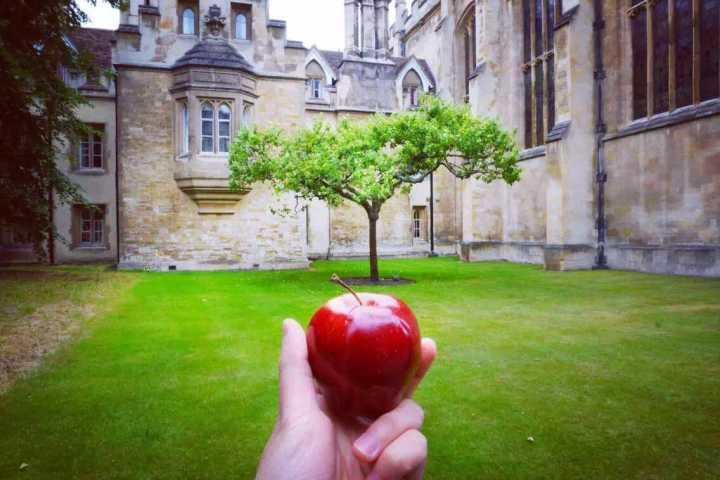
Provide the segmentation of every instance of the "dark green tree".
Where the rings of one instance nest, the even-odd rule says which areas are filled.
[[[87,128],[76,116],[77,108],[87,102],[77,91],[66,84],[61,74],[61,68],[91,76],[104,74],[94,70],[91,54],[74,50],[67,39],[88,19],[75,0],[20,0],[0,2],[0,224],[23,229],[27,232],[39,255],[44,256],[48,250],[44,247],[48,238],[57,236],[52,223],[51,203],[56,202],[83,202],[81,192],[57,167],[57,159],[66,142],[88,132]],[[103,0],[119,8],[124,0]],[[88,0],[94,5],[97,0]]]
[[[520,178],[520,170],[517,164],[519,152],[512,134],[503,129],[498,121],[473,117],[468,107],[454,105],[426,95],[418,110],[387,115],[374,115],[367,123],[342,121],[335,130],[321,123],[288,136],[277,130],[243,130],[237,135],[230,152],[231,187],[246,188],[256,182],[270,182],[278,192],[293,192],[301,198],[323,200],[334,206],[346,201],[360,205],[367,213],[369,224],[370,279],[379,281],[376,226],[383,204],[398,191],[407,191],[415,183],[419,183],[442,166],[460,179],[475,177],[489,183],[498,179],[512,184]]]

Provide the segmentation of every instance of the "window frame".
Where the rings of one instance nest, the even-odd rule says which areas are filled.
[[[179,30],[182,35],[194,36],[198,36],[198,14],[195,8],[187,5],[182,6],[182,11],[180,15],[180,21]],[[192,19],[192,33],[188,33],[186,30],[186,15],[188,12],[192,13],[193,18]]]
[[[238,12],[235,14],[234,27],[235,30],[234,35],[234,39],[240,41],[246,41],[250,40],[249,29],[249,19],[247,14],[243,12]],[[244,36],[242,37],[239,36],[240,31],[238,27],[239,27],[238,22],[242,18],[244,21],[244,28],[243,30]]]
[[[96,171],[105,170],[104,129],[104,125],[97,124],[88,125],[92,131],[82,137],[78,143],[77,149],[78,159],[78,164],[77,171]],[[99,154],[95,152],[95,147],[99,147]],[[83,152],[87,146],[87,155]],[[95,163],[99,158],[99,165]]]
[[[323,97],[323,80],[319,78],[309,78],[309,90],[310,96],[309,94],[310,99],[315,100],[321,100]]]
[[[631,98],[632,108],[628,115],[632,122],[647,120],[656,116],[670,114],[684,108],[696,107],[703,102],[717,100],[720,96],[720,53],[705,64],[703,38],[714,38],[716,50],[720,51],[720,23],[716,23],[717,30],[714,34],[703,37],[704,22],[708,0],[690,0],[691,13],[689,22],[679,11],[677,4],[680,0],[628,0],[626,14],[630,35],[632,39],[630,64],[633,74]],[[691,59],[688,63],[681,50],[683,43],[679,28],[690,28],[690,43]],[[657,48],[667,49],[667,55],[663,62],[667,62],[667,72],[663,72],[662,65],[657,66]],[[703,74],[708,65],[715,68],[715,78],[710,77],[708,94],[707,85],[703,83]],[[656,24],[663,12],[667,18],[659,25],[667,24],[666,32],[659,30]],[[659,44],[663,37],[667,40],[665,45]],[[666,78],[658,77],[658,70],[660,74],[666,73]],[[666,6],[665,11],[659,9],[662,5]],[[680,84],[683,79],[690,84]],[[720,16],[720,11],[714,11],[715,15]],[[637,91],[644,86],[642,94]],[[658,99],[658,94],[667,96]],[[682,67],[687,71],[681,72]]]
[[[202,100],[200,106],[200,153],[215,153],[215,146],[216,130],[215,126],[216,116],[214,105],[210,101]],[[210,150],[206,150],[205,145],[205,139],[210,138]],[[205,123],[209,123],[210,127],[210,134],[205,134]],[[211,116],[210,118],[206,118],[205,114],[208,110]],[[208,105],[209,110],[205,109]]]
[[[232,136],[232,109],[227,102],[222,102],[216,107],[217,129],[217,153],[222,154],[228,154],[230,148]],[[227,135],[222,135],[222,124],[227,124]],[[223,108],[227,108],[227,118],[221,118]],[[226,150],[222,150],[222,142],[225,138],[227,141],[227,146]]]
[[[556,88],[555,83],[555,29],[561,19],[563,6],[561,0],[521,0],[520,7],[521,29],[523,41],[523,61],[522,65],[524,92],[524,145],[527,150],[547,144],[547,136],[557,122],[555,99]],[[537,17],[538,5],[541,9],[541,17]]]
[[[200,138],[199,153],[202,155],[216,155],[227,156],[234,136],[235,116],[234,101],[230,99],[214,99],[202,98],[198,100],[200,104],[199,117],[199,140]],[[212,150],[205,150],[204,139],[212,138]],[[220,133],[221,124],[228,124],[228,136],[222,135]],[[225,106],[228,111],[228,118],[221,119],[220,111]],[[207,122],[212,126],[211,135],[205,134],[204,126]],[[228,144],[227,151],[221,150],[221,140],[227,139]],[[212,118],[203,116],[207,112],[212,112]],[[206,105],[209,109],[205,110]]]
[[[428,238],[427,223],[427,207],[424,206],[417,205],[412,207],[412,237],[413,241],[427,242]]]
[[[79,205],[77,214],[79,223],[78,228],[78,237],[77,244],[79,248],[106,248],[105,218],[106,214],[104,205]],[[84,238],[87,233],[87,240]]]
[[[190,152],[190,119],[189,106],[187,100],[181,102],[181,113],[180,117],[181,121],[181,142],[180,155],[188,155]]]

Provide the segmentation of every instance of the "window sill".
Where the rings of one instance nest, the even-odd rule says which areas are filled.
[[[109,250],[109,247],[101,245],[81,245],[73,248],[74,251],[89,252],[103,252]]]
[[[328,106],[330,103],[329,101],[321,98],[309,98],[305,100],[307,104],[320,105]]]
[[[572,20],[579,8],[579,5],[576,5],[568,10],[568,11],[562,14],[558,19],[553,30],[557,30],[562,27],[571,23]]]
[[[680,108],[672,112],[659,114],[649,118],[641,119],[634,121],[617,132],[606,135],[603,140],[605,142],[638,134],[654,130],[673,126],[688,122],[695,121],[720,114],[720,99],[712,99],[699,104]]]
[[[107,170],[102,168],[81,168],[73,171],[72,173],[77,175],[96,176],[101,176],[107,174]]]
[[[570,121],[564,121],[556,124],[551,131],[547,134],[546,139],[546,143],[551,143],[565,138],[569,130],[571,125]]]
[[[229,40],[231,41],[229,42],[240,45],[250,45],[252,44],[252,40],[250,39],[241,39],[233,38]]]
[[[546,154],[546,145],[541,145],[536,147],[526,149],[521,151],[519,160],[524,161],[545,156]]]

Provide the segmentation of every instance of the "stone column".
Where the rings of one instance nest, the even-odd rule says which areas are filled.
[[[389,8],[388,4],[390,0],[375,0],[375,27],[377,42],[376,49],[378,58],[387,58],[389,51],[389,17],[388,12]]]
[[[345,53],[348,55],[355,55],[359,53],[358,50],[359,41],[358,40],[359,28],[358,7],[357,0],[344,0],[345,12]]]
[[[362,53],[364,57],[375,58],[376,48],[375,10],[374,0],[362,0],[362,32],[363,36],[362,47]]]

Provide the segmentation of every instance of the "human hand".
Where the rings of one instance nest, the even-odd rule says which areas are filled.
[[[405,478],[413,480],[422,479],[427,455],[427,441],[420,431],[424,416],[423,411],[410,397],[430,367],[436,355],[436,344],[430,339],[423,339],[420,365],[407,398],[393,410],[381,416],[369,425],[335,417],[328,410],[323,397],[316,387],[309,364],[305,332],[295,320],[286,320],[283,325],[283,336],[280,359],[280,409],[274,430],[265,448],[255,480],[392,480]]]

